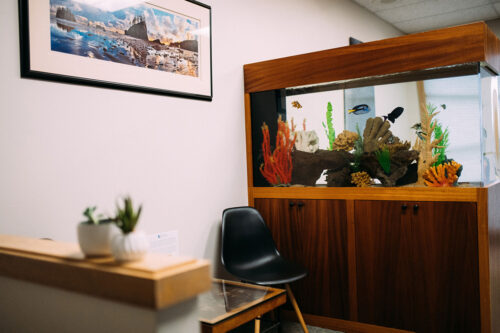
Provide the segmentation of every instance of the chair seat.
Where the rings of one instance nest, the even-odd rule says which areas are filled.
[[[303,266],[287,260],[280,256],[274,256],[265,260],[245,265],[232,265],[230,272],[234,275],[245,281],[251,282],[256,284],[265,285],[271,285],[291,283],[304,277],[307,275],[307,270]]]

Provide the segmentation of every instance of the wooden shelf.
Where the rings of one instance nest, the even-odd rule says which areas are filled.
[[[208,261],[182,257],[176,257],[160,254],[148,254],[142,261],[123,264],[116,263],[111,257],[95,258],[85,258],[76,244],[14,236],[0,235],[0,275],[64,289],[107,299],[155,309],[161,309],[188,299],[210,289],[211,283]]]
[[[252,201],[255,198],[276,198],[299,199],[333,199],[356,200],[401,200],[424,201],[446,201],[469,202],[477,202],[480,195],[487,188],[473,187],[451,187],[447,188],[443,187],[439,188],[421,187],[369,187],[365,188],[343,187],[334,188],[330,187],[251,187],[249,190],[249,197]]]

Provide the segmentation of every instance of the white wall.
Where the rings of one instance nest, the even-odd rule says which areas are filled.
[[[347,45],[349,35],[365,41],[397,36],[400,32],[348,0],[203,0],[212,7],[213,31],[213,74],[214,100],[208,102],[25,79],[20,79],[18,38],[17,0],[1,0],[0,5],[0,38],[1,42],[0,66],[0,233],[52,238],[60,240],[76,241],[76,225],[85,206],[95,204],[106,212],[113,213],[115,200],[121,195],[130,194],[136,202],[144,205],[142,221],[138,225],[148,233],[178,229],[180,238],[180,253],[212,259],[216,256],[221,211],[226,207],[247,204],[242,64]]]

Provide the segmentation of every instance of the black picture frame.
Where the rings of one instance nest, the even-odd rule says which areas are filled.
[[[31,42],[39,39],[41,33],[38,28],[45,32],[50,31],[50,26],[44,26],[48,20],[34,19],[40,16],[50,15],[50,11],[44,12],[45,7],[50,8],[49,0],[45,1],[35,0],[18,0],[19,10],[20,53],[21,77],[114,89],[210,101],[213,97],[212,70],[212,46],[211,7],[207,5],[194,0],[154,0],[145,4],[150,5],[175,3],[178,7],[194,9],[202,17],[199,24],[201,33],[197,37],[197,52],[187,52],[178,47],[182,55],[188,53],[192,56],[196,53],[196,75],[183,75],[156,69],[88,58],[80,55],[57,52],[51,50],[50,33],[41,36],[48,39],[49,43]],[[58,67],[61,61],[68,61],[81,72],[88,68],[90,73],[66,73],[64,68],[73,68],[69,66]],[[101,70],[108,67],[111,75],[109,79],[105,75],[106,71]],[[178,11],[171,11],[176,15],[191,15],[186,17],[195,17],[188,13],[178,14]],[[116,76],[119,80],[112,77],[116,72],[121,74]],[[46,66],[44,60],[51,64]],[[34,22],[30,23],[30,16]],[[86,66],[77,66],[82,63]],[[93,68],[96,63],[98,67]],[[45,3],[42,7],[41,3]]]

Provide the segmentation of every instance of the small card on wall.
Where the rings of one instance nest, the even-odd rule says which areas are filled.
[[[178,230],[171,231],[158,233],[149,235],[150,245],[150,252],[155,253],[160,253],[167,254],[175,256],[179,256],[179,247]]]

